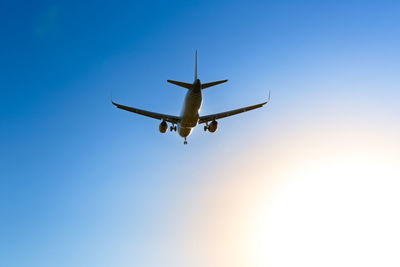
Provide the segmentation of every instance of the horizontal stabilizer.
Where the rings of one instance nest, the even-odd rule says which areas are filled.
[[[217,85],[223,83],[227,82],[229,80],[220,80],[222,81],[217,81],[208,83],[202,84],[202,89],[203,89]]]
[[[167,82],[174,84],[178,86],[183,87],[189,89],[190,89],[192,88],[192,84],[182,82],[171,80],[167,80]]]

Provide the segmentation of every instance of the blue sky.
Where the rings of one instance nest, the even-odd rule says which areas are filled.
[[[311,162],[322,155],[366,155],[371,151],[397,166],[400,129],[399,125],[400,5],[395,1],[163,1],[147,2],[125,1],[101,1],[82,3],[78,1],[3,1],[0,5],[0,91],[1,144],[0,165],[0,266],[264,266],[259,262],[252,265],[242,238],[249,232],[235,224],[256,206],[255,191],[264,196],[280,190],[260,192],[256,190],[306,158]],[[199,54],[199,78],[204,82],[228,78],[228,83],[205,90],[202,114],[213,113],[261,102],[272,91],[272,102],[262,109],[222,120],[215,134],[205,133],[198,127],[188,140],[188,147],[175,133],[159,134],[158,121],[119,110],[110,104],[110,92],[117,102],[162,113],[179,114],[185,90],[166,83],[167,79],[192,82],[195,48]],[[400,188],[398,184],[389,179],[385,188]]]

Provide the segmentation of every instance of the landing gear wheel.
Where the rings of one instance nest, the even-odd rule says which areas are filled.
[[[208,127],[206,126],[204,126],[204,131],[207,131]]]
[[[173,132],[171,131],[176,131],[177,129],[177,127],[175,126],[170,126],[170,131]]]
[[[184,145],[188,144],[187,143],[186,138],[185,136]]]

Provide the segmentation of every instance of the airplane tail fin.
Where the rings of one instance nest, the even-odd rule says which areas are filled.
[[[223,83],[227,82],[229,80],[219,80],[221,81],[217,81],[208,83],[202,84],[202,89],[206,89],[206,88],[210,87]]]
[[[195,55],[195,66],[194,79],[197,80],[197,50],[196,48]]]
[[[178,81],[171,80],[167,80],[167,82],[174,84],[178,86],[183,87],[188,89],[192,89],[193,85],[193,84],[186,83]],[[195,64],[194,77],[196,81],[197,79],[197,50],[196,48],[195,55]]]

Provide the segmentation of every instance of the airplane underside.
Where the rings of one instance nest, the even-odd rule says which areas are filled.
[[[186,138],[191,134],[194,128],[199,124],[205,123],[204,130],[214,134],[218,127],[217,119],[220,119],[259,108],[268,103],[270,99],[270,95],[267,101],[258,104],[224,112],[203,116],[199,116],[202,103],[202,90],[220,84],[227,82],[227,80],[223,80],[212,82],[202,84],[197,77],[197,52],[196,50],[195,59],[195,68],[194,83],[187,83],[178,81],[168,80],[168,82],[187,89],[187,92],[182,110],[181,116],[176,116],[158,113],[118,104],[111,100],[112,104],[121,109],[163,121],[159,124],[159,131],[165,134],[168,130],[168,123],[171,123],[170,131],[177,131],[180,136],[184,138],[184,144],[188,144]]]
[[[193,128],[189,127],[182,127],[178,125],[178,132],[181,137],[185,138],[189,136],[192,132]]]

